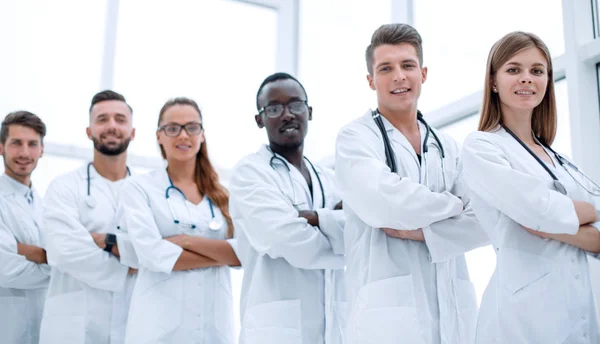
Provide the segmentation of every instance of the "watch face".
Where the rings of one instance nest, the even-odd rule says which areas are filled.
[[[111,244],[116,244],[116,235],[114,234],[107,234],[105,241],[106,243]]]

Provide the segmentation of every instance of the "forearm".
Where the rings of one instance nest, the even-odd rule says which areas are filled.
[[[216,267],[225,265],[224,263],[218,262],[215,260],[207,257],[184,249],[173,267],[173,271],[180,271],[197,269],[201,268]]]
[[[206,257],[224,265],[235,266],[239,266],[240,262],[233,249],[229,243],[225,240],[210,239],[201,237],[189,236],[182,245],[181,247],[186,250]]]
[[[47,264],[47,257],[46,252],[43,248],[33,245],[24,244],[18,243],[17,246],[17,253],[20,255],[25,256],[26,259],[32,262],[39,264]]]
[[[573,201],[576,213],[579,220],[580,225],[586,225],[598,221],[598,214],[593,204],[587,202],[577,201]]]
[[[564,234],[548,234],[547,237],[554,240],[560,241],[565,243],[582,249],[589,252],[596,253],[600,253],[600,231],[594,227],[590,225],[584,225],[579,228],[578,232],[574,235]]]

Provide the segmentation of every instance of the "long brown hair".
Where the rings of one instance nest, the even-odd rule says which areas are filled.
[[[546,144],[551,145],[556,135],[557,121],[557,113],[554,86],[554,82],[551,55],[547,47],[541,39],[534,34],[517,31],[508,34],[493,45],[488,56],[484,89],[484,95],[478,131],[491,131],[497,128],[502,122],[502,113],[499,94],[492,91],[492,87],[497,72],[508,60],[518,53],[526,49],[532,48],[536,48],[543,54],[546,59],[548,71],[548,82],[544,97],[541,103],[533,109],[531,123],[534,134]]]
[[[220,210],[226,220],[227,226],[227,238],[232,238],[234,229],[228,206],[229,200],[229,194],[225,187],[220,184],[218,175],[212,165],[208,156],[206,139],[201,145],[196,157],[196,166],[194,175],[194,179],[200,193],[207,196]],[[167,101],[160,110],[158,125],[162,122],[165,112],[174,105],[187,105],[193,107],[198,113],[202,121],[202,114],[196,102],[190,99],[182,97],[178,97]],[[166,160],[166,152],[160,144],[161,155]]]

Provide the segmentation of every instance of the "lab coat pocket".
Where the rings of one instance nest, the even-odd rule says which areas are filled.
[[[285,300],[259,304],[248,309],[243,320],[242,342],[246,344],[278,344],[282,343],[291,344],[302,344],[301,323],[301,300]]]
[[[0,297],[0,333],[3,343],[27,343],[31,341],[28,338],[28,333],[31,329],[28,326],[28,319],[32,318],[27,307],[27,299],[24,297]]]
[[[139,294],[134,291],[130,308],[126,337],[126,343],[153,343],[165,338],[167,335],[174,336],[173,332],[181,325],[183,292],[182,276],[183,272],[176,272],[169,274],[146,271],[138,277],[135,288],[140,288]]]
[[[539,343],[563,343],[569,334],[571,326],[568,314],[565,284],[559,273],[553,270],[551,261],[547,258],[531,253],[505,248],[500,263],[504,264],[501,274],[506,288],[503,290],[505,302],[499,304],[501,317],[500,321],[501,331],[507,334],[506,340],[517,340],[517,338],[536,338]],[[519,328],[527,333],[515,333],[514,328]]]
[[[218,339],[213,339],[214,343],[234,343],[233,306],[233,300],[230,279],[228,275],[230,273],[228,267],[220,267],[217,273],[217,277],[214,304],[214,318],[215,326],[219,334]]]
[[[350,343],[371,344],[390,344],[401,343],[424,344],[421,337],[419,323],[417,318],[412,275],[389,278],[369,283],[362,287],[351,314],[348,325],[348,339]]]
[[[40,344],[69,343],[85,343],[85,320],[84,313],[87,308],[86,303],[86,292],[82,291],[69,292],[53,296],[47,299],[43,314],[40,337]]]
[[[468,280],[457,278],[454,283],[454,289],[456,300],[456,304],[458,316],[457,316],[459,336],[461,340],[461,343],[474,343],[477,323],[478,312],[475,289],[473,283]]]

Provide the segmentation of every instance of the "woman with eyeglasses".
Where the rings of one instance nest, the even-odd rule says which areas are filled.
[[[512,32],[494,44],[489,54],[485,82],[483,105],[478,131],[469,135],[464,144],[463,152],[464,169],[475,213],[489,236],[496,251],[497,266],[482,299],[475,343],[600,343],[600,330],[590,279],[588,257],[600,254],[600,224],[592,195],[599,195],[597,184],[566,166],[566,159],[551,148],[557,129],[557,117],[551,56],[545,44],[535,35],[522,32]]]
[[[233,225],[228,209],[228,192],[219,182],[219,178],[209,159],[200,109],[194,101],[186,98],[176,98],[167,102],[161,109],[156,134],[163,158],[167,161],[167,167],[142,176],[131,178],[120,195],[117,218],[121,229],[128,232],[139,260],[139,275],[133,292],[125,343],[185,343],[234,344],[232,295],[229,266],[240,266],[239,261],[233,249]]]

